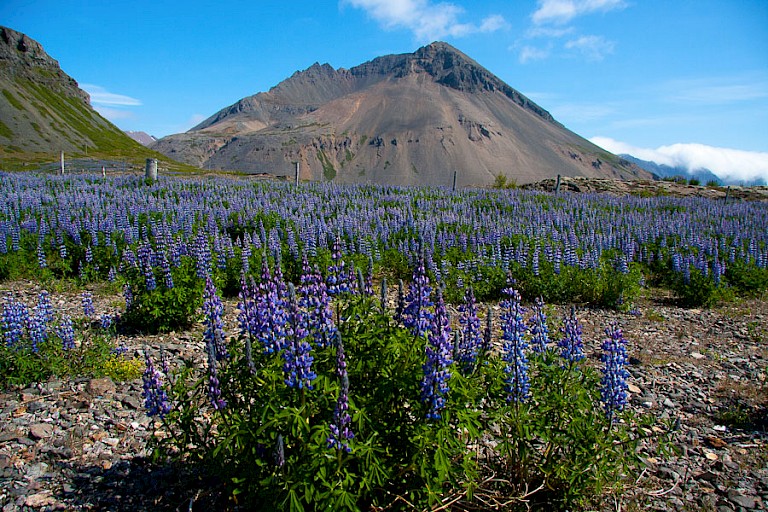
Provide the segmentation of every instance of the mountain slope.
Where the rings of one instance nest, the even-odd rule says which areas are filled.
[[[317,64],[295,74],[268,91],[247,97],[221,110],[186,133],[162,138],[151,147],[173,158],[206,168],[293,175],[293,162],[301,162],[302,179],[397,184],[449,185],[456,170],[459,185],[484,185],[492,182],[499,173],[522,184],[557,175],[624,178],[647,177],[651,175],[567,130],[547,112],[461,52],[446,43],[434,43],[409,54],[383,56],[347,70]]]
[[[61,70],[58,63],[46,53],[40,44],[23,34],[6,27],[0,27],[0,155],[7,159],[23,159],[56,155],[62,150],[68,153],[95,155],[118,154],[125,156],[152,154],[104,118],[91,107],[89,95],[78,87],[77,82]]]

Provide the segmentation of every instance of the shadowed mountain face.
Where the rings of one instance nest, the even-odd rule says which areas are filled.
[[[220,111],[186,133],[162,138],[151,147],[173,158],[210,169],[228,169],[293,176],[294,162],[300,162],[301,179],[410,185],[450,185],[456,170],[460,186],[489,184],[500,174],[521,184],[557,175],[622,178],[651,177],[646,171],[611,154],[563,127],[546,111],[452,46],[438,41],[409,54],[383,56],[350,69],[336,69],[324,63],[296,73],[267,92],[248,97]]]
[[[89,95],[78,87],[77,82],[61,70],[57,61],[50,57],[38,42],[21,33],[5,27],[0,28],[0,157],[22,158],[26,155],[57,155],[62,149],[67,153],[121,152],[128,154],[142,147],[91,108]]]

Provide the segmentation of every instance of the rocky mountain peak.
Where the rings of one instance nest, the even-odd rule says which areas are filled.
[[[6,75],[23,77],[56,89],[70,96],[77,97],[90,105],[90,96],[84,91],[80,89],[77,82],[61,70],[58,62],[47,54],[41,44],[24,34],[9,28],[0,26],[0,68]]]

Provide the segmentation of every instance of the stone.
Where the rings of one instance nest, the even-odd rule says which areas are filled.
[[[41,477],[47,473],[49,468],[48,464],[42,462],[38,462],[40,463],[28,465],[26,469],[26,474],[27,478],[32,479],[36,479]]]
[[[755,496],[749,496],[744,494],[740,491],[736,489],[732,489],[728,491],[728,499],[732,502],[738,506],[743,507],[749,509],[753,509],[757,508],[759,499]]]
[[[30,429],[30,436],[34,439],[45,439],[50,438],[53,434],[54,430],[54,426],[52,424],[44,423],[39,423],[31,426]]]
[[[140,400],[136,397],[132,395],[126,395],[121,401],[123,405],[132,409],[137,410],[141,408],[142,404]]]
[[[88,381],[86,388],[87,393],[93,396],[108,396],[114,394],[116,389],[114,382],[108,377],[103,378],[93,379]]]
[[[26,497],[24,505],[28,507],[35,508],[49,507],[57,504],[57,500],[51,495],[51,491],[43,491]]]

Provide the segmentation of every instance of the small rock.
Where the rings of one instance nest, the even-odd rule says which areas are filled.
[[[752,509],[757,508],[758,501],[758,497],[745,495],[740,491],[735,489],[728,490],[728,499],[735,504],[741,507]]]
[[[706,356],[698,352],[692,352],[690,355],[692,358],[698,360],[706,358]]]
[[[108,377],[103,378],[93,379],[88,381],[86,388],[87,393],[93,396],[108,396],[114,394],[116,389],[114,382]]]
[[[643,391],[639,387],[635,385],[630,383],[629,385],[628,383],[628,391],[634,394],[639,394]]]
[[[122,404],[132,409],[137,410],[141,408],[142,404],[140,400],[136,397],[132,395],[127,395],[121,400]]]
[[[723,448],[728,445],[725,441],[715,436],[708,436],[706,439],[707,444],[711,447],[717,449]]]
[[[38,463],[30,465],[26,468],[26,476],[30,479],[37,479],[41,477],[47,473],[49,466],[43,462]]]
[[[57,500],[51,496],[51,491],[44,491],[26,497],[24,504],[25,506],[35,508],[47,507],[55,505],[57,502]]]
[[[30,429],[30,436],[35,439],[47,439],[53,435],[54,427],[52,424],[44,423],[39,423],[31,426]]]
[[[714,461],[717,461],[718,459],[718,455],[712,452],[707,452],[706,451],[705,456],[708,460]]]
[[[36,413],[41,410],[45,409],[46,407],[45,403],[44,403],[40,401],[36,401],[29,403],[27,406],[27,411],[30,413]]]

